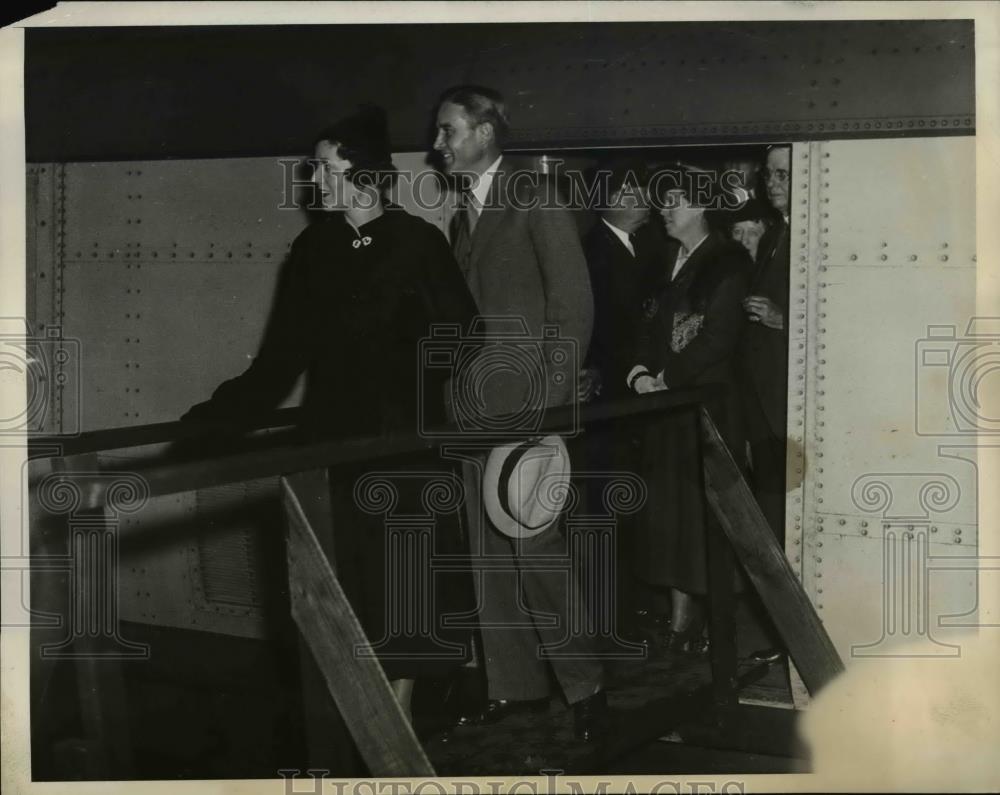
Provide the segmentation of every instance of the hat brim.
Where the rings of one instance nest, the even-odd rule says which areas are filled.
[[[565,498],[555,510],[547,512],[540,522],[536,522],[529,526],[519,521],[503,507],[499,493],[505,462],[522,443],[509,443],[494,448],[488,456],[484,470],[482,496],[487,516],[495,528],[504,535],[516,539],[529,539],[541,534],[555,525],[565,504]],[[566,495],[567,489],[561,487],[568,485],[570,477],[568,452],[562,439],[557,436],[550,436],[538,441],[536,447],[551,446],[556,448],[554,455],[558,455],[563,463],[562,470],[544,477],[555,477],[559,483],[551,485],[560,490],[555,493]],[[505,487],[509,488],[509,483],[505,483]]]

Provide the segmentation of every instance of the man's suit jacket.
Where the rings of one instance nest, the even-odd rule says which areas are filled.
[[[788,225],[781,219],[762,237],[758,250],[757,264],[751,280],[749,294],[767,297],[778,306],[784,318],[784,330],[774,330],[760,323],[748,323],[742,347],[743,376],[746,384],[758,400],[760,412],[748,412],[749,426],[748,433],[752,441],[763,441],[766,436],[784,438],[786,433],[787,373],[788,351],[790,244]],[[753,418],[762,413],[766,421],[766,427],[758,427]]]
[[[555,189],[541,174],[512,178],[502,161],[471,237],[471,256],[458,259],[481,315],[487,319],[479,328],[488,341],[481,355],[496,358],[497,375],[481,393],[489,414],[504,414],[523,410],[526,406],[537,407],[567,404],[575,399],[577,372],[586,355],[593,323],[593,299],[585,261],[575,223],[566,209],[560,205]],[[528,381],[527,376],[509,377],[502,368],[512,354],[527,372],[533,368],[545,381],[541,385]],[[497,349],[499,338],[516,331],[520,321],[529,343],[518,345],[514,336]],[[559,338],[538,343],[547,324],[557,326]],[[565,359],[552,353],[575,347],[575,354]],[[531,399],[532,386],[541,387],[541,400]]]
[[[661,277],[664,269],[667,245],[666,239],[658,225],[644,224],[633,236],[634,256],[602,219],[598,218],[585,237],[584,247],[594,295],[594,328],[586,364],[600,371],[602,382],[601,396],[607,400],[628,395],[626,378],[635,361],[636,336],[642,316],[642,303]]]

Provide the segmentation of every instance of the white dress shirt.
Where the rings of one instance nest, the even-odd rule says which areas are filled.
[[[675,262],[671,276],[671,280],[675,279],[683,266],[693,253],[707,238],[707,233],[688,251],[683,244],[678,251],[677,258]]]
[[[485,204],[496,172],[502,159],[502,154],[496,158],[484,173],[479,176],[476,185],[469,192],[472,198],[469,204],[470,209],[475,213],[476,217],[481,213],[482,208]]]
[[[617,227],[602,217],[601,219],[622,243],[633,257],[635,257],[635,253],[633,245],[631,241],[629,233]]]

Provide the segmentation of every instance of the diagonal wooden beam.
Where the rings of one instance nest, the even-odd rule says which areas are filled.
[[[283,501],[288,521],[288,559],[292,614],[371,773],[374,777],[434,777],[435,772],[394,695],[380,663],[374,656],[359,656],[354,650],[370,644],[320,544],[309,520],[309,487],[316,483],[315,472],[281,478]]]
[[[701,414],[703,441],[703,465],[707,498],[734,550],[782,638],[810,694],[814,694],[845,669],[843,664],[819,617],[758,505],[750,488],[707,411],[703,407]]]

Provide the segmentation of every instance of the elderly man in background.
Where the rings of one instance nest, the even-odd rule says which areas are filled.
[[[760,240],[749,293],[743,304],[749,321],[743,341],[742,356],[744,391],[745,422],[750,449],[752,486],[758,502],[780,544],[784,543],[785,497],[789,279],[790,257],[789,210],[790,202],[790,149],[786,146],[774,146],[767,151],[764,174],[767,197],[775,212],[774,223]],[[774,646],[755,653],[757,659],[777,660],[781,651]],[[765,620],[772,642],[778,643],[774,629]]]

